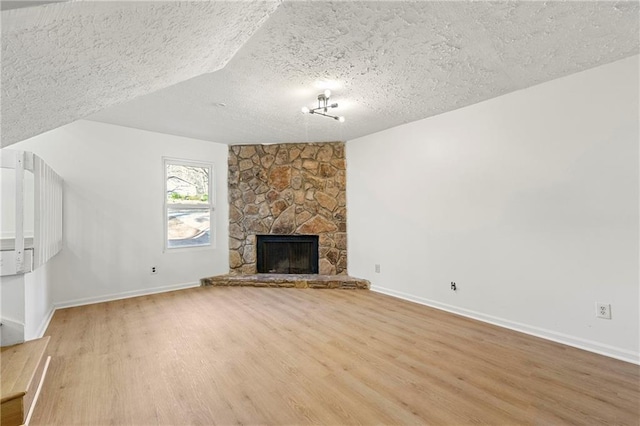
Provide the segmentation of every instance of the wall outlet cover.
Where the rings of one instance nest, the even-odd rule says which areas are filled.
[[[606,319],[611,319],[611,306],[610,304],[600,303],[596,303],[596,316],[597,318]]]

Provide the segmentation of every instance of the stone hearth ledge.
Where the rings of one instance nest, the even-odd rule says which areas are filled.
[[[370,289],[370,281],[345,275],[291,274],[245,274],[241,275],[233,274],[226,274],[210,277],[200,279],[201,286],[240,286],[263,287],[304,288],[356,289]]]

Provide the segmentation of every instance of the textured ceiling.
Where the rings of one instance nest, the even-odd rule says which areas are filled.
[[[45,0],[41,1],[35,0],[0,0],[0,10],[6,10],[27,7],[32,7],[47,4],[61,2],[70,0]]]
[[[63,124],[113,104],[88,118],[93,120],[230,144],[347,140],[461,107],[639,53],[639,2],[334,2],[316,1],[312,2],[285,2],[274,11],[274,4],[236,3],[191,3],[180,6],[160,2],[133,7],[135,14],[120,12],[115,15],[124,22],[109,35],[123,50],[102,51],[103,38],[92,36],[92,27],[106,24],[95,5],[95,16],[84,15],[84,33],[76,34],[65,20],[50,19],[49,25],[26,30],[21,38],[35,38],[28,44],[51,40],[42,50],[65,44],[72,58],[87,56],[108,65],[107,83],[92,91],[97,75],[79,72],[60,50],[50,56],[52,63],[70,65],[61,73],[52,66],[33,72],[15,60],[7,65],[18,76],[8,82],[15,87],[6,90],[5,61],[3,57],[3,137],[30,106],[35,95],[18,78],[42,88],[55,84],[57,92],[74,93],[29,114],[28,120],[41,121],[47,114],[46,125]],[[322,85],[319,81],[328,81],[339,105],[335,112],[347,118],[344,124],[323,117],[300,114],[300,106],[314,107]],[[147,51],[163,51],[158,60],[153,54],[143,56],[151,63],[133,77],[128,73],[132,56]],[[145,37],[132,36],[131,31],[120,32],[129,26],[141,29]],[[30,102],[18,102],[21,92],[30,93]],[[270,16],[247,42],[248,36],[270,12]],[[10,105],[5,105],[5,93],[13,94]],[[94,100],[80,105],[77,98]],[[14,120],[5,120],[5,108]],[[44,130],[40,127],[29,130],[34,134]],[[190,20],[186,30],[181,18]],[[183,43],[172,44],[175,36]]]
[[[278,6],[278,2],[152,2],[74,1],[2,10],[2,147],[15,142],[74,121],[106,107],[124,102],[202,74],[222,68]]]

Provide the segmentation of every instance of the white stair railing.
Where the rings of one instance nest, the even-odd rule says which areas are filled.
[[[34,225],[34,270],[45,263],[62,249],[62,196],[63,180],[40,158],[33,154],[33,161],[35,182]]]
[[[2,241],[0,253],[0,275],[3,276],[27,273],[43,265],[62,249],[62,214],[63,180],[40,158],[33,153],[3,149],[0,153],[0,164],[3,169],[13,169],[14,173],[12,180],[15,184],[15,190],[2,195],[2,203],[15,204],[15,217],[13,221],[3,221],[3,227],[7,226],[5,222],[13,222],[8,226],[14,229],[2,229]],[[33,232],[33,244],[25,234],[25,206],[33,206],[34,227]],[[34,178],[34,192],[27,195],[35,198],[25,203],[25,171],[33,172]]]

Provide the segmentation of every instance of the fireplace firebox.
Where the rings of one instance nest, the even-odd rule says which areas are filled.
[[[257,261],[256,267],[258,273],[297,274],[318,274],[319,268],[318,244],[319,236],[315,235],[256,235],[256,249]]]

